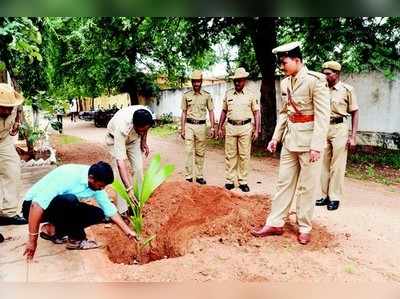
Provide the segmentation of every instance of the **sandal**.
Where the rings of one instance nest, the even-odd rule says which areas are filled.
[[[61,237],[54,235],[52,236],[44,232],[40,232],[40,237],[46,240],[51,241],[55,244],[63,244],[67,242],[68,241],[68,237],[67,236]]]
[[[73,241],[70,240],[67,244],[66,247],[66,249],[73,250],[86,250],[95,249],[100,247],[97,243],[97,242],[93,240],[89,240]]]

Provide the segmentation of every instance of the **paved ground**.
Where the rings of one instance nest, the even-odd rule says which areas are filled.
[[[336,236],[337,246],[318,252],[286,248],[280,251],[273,250],[264,239],[254,241],[254,248],[230,248],[219,245],[211,248],[209,242],[199,242],[196,246],[201,247],[195,255],[191,254],[178,258],[160,261],[143,266],[128,266],[111,264],[101,250],[82,252],[66,252],[62,246],[56,246],[40,240],[37,258],[29,270],[29,281],[117,281],[121,280],[144,281],[178,281],[190,279],[200,281],[230,279],[257,280],[257,278],[273,281],[355,281],[359,282],[372,281],[380,281],[400,283],[400,252],[398,248],[400,244],[400,190],[375,183],[346,179],[346,197],[338,211],[329,212],[322,208],[317,208],[315,214],[315,222],[325,226]],[[13,236],[13,239],[0,245],[0,281],[25,281],[27,277],[27,268],[22,256],[26,234],[26,227],[2,227],[1,231],[7,236]],[[253,193],[264,193],[273,194],[276,183],[278,161],[273,159],[252,159],[249,181]],[[177,137],[163,139],[151,137],[149,143],[152,153],[161,151],[163,160],[174,163],[177,169],[173,179],[181,179],[184,162],[182,158],[183,149],[181,140]],[[223,151],[213,150],[208,153],[206,168],[206,178],[209,184],[222,185],[224,168]],[[67,123],[66,134],[79,136],[94,142],[102,142],[105,130],[96,128],[85,122],[80,122],[72,126]],[[24,182],[25,186],[30,185],[33,179],[28,176]]]

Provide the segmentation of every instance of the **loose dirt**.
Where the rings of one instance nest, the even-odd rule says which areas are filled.
[[[98,143],[87,142],[68,144],[60,144],[60,135],[51,135],[51,141],[57,153],[57,159],[63,164],[73,163],[80,164],[91,164],[95,163],[99,161],[111,162],[111,157],[107,150],[105,146]]]
[[[145,236],[157,235],[150,247],[140,249],[135,243],[129,240],[115,227],[109,229],[98,225],[93,231],[106,246],[107,254],[110,260],[116,263],[132,264],[137,262],[145,263],[166,258],[182,256],[191,250],[192,243],[196,239],[219,236],[218,242],[226,244],[236,243],[240,246],[246,246],[249,240],[254,238],[249,233],[251,229],[263,225],[266,215],[269,214],[271,201],[268,196],[255,195],[251,196],[242,196],[219,187],[211,186],[206,186],[185,182],[167,182],[159,187],[149,201],[144,210],[144,218]],[[313,232],[314,240],[307,250],[315,250],[333,245],[333,236],[321,227],[316,227]],[[297,243],[296,237],[297,233],[293,225],[289,223],[287,227],[287,232],[278,243]]]

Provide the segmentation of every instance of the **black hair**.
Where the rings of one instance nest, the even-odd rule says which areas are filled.
[[[93,176],[93,178],[97,181],[103,182],[107,184],[111,184],[114,180],[114,176],[113,171],[110,165],[110,164],[107,163],[103,161],[100,161],[90,166],[88,174]]]
[[[284,57],[288,57],[292,59],[297,58],[301,59],[299,60],[302,61],[303,61],[302,53],[301,52],[300,47],[297,47],[289,51],[283,52],[279,52],[278,51],[277,56],[279,63]]]
[[[134,125],[137,127],[153,126],[154,122],[152,115],[147,109],[139,109],[134,112],[132,120]]]

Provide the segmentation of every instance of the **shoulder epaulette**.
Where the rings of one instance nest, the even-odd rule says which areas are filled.
[[[343,87],[348,91],[350,92],[353,91],[354,88],[350,85],[345,83],[342,83]]]
[[[321,80],[326,80],[326,76],[323,74],[322,73],[308,70],[307,72],[308,74]]]

